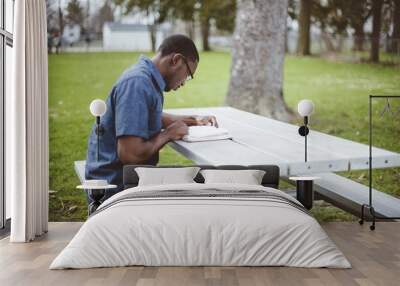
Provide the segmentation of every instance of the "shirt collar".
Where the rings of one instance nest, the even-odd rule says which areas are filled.
[[[166,84],[160,72],[153,62],[147,57],[143,55],[141,55],[139,59],[139,61],[149,68],[150,71],[152,76],[153,76],[161,91],[164,91]]]

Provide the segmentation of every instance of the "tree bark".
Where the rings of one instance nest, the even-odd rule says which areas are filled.
[[[202,37],[203,51],[210,51],[209,41],[210,23],[210,19],[209,17],[205,17],[201,19],[201,31]]]
[[[285,47],[285,53],[289,53],[290,52],[289,49],[288,37],[289,31],[287,28],[285,31],[285,45],[284,43]]]
[[[375,62],[379,62],[379,52],[380,40],[381,20],[382,10],[383,0],[373,0],[372,6],[373,26],[371,40],[370,61]]]
[[[156,52],[156,35],[157,25],[155,24],[149,24],[148,27],[149,32],[150,36],[151,46],[151,50],[152,52]]]
[[[357,25],[354,25],[354,43],[353,50],[356,51],[363,51],[364,49],[364,35],[365,37],[364,30],[364,23],[357,23]]]
[[[231,106],[254,113],[284,121],[290,121],[294,116],[293,112],[286,105],[283,98],[283,73],[285,46],[284,48],[287,12],[287,0],[276,1],[274,0],[239,0],[237,6],[237,11],[235,25],[235,29],[232,41],[232,57],[231,74],[228,93],[225,103]]]
[[[312,0],[301,0],[300,8],[299,23],[299,35],[297,47],[297,53],[300,55],[310,55],[310,30],[311,18]]]
[[[191,40],[192,38],[192,41],[195,41],[195,24],[194,20],[189,20],[191,21],[186,21],[185,24],[186,32],[188,35]]]
[[[393,30],[391,38],[392,42],[391,49],[393,53],[400,54],[400,0],[394,0],[394,5],[395,5],[394,9],[393,20]]]
[[[327,52],[332,53],[330,52],[335,52],[336,50],[333,40],[332,36],[328,34],[325,30],[322,30],[321,33],[321,38],[323,41],[325,45],[326,49]]]
[[[59,18],[59,30],[58,41],[57,41],[55,46],[56,48],[56,54],[59,54],[62,44],[62,39],[64,28],[64,18],[63,13],[60,7],[58,12]]]

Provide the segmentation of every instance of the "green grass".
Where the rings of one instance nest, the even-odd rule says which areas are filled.
[[[49,56],[49,108],[50,130],[50,189],[56,192],[50,196],[50,221],[65,221],[84,220],[86,216],[86,199],[82,192],[75,189],[79,182],[73,170],[73,161],[85,159],[88,135],[93,119],[87,107],[94,98],[106,98],[113,84],[123,70],[136,62],[139,54],[135,53],[91,53],[89,54],[66,54]],[[295,109],[298,101],[304,98],[313,100],[317,108],[311,119],[311,125],[313,129],[368,144],[368,94],[400,94],[400,70],[395,67],[367,64],[356,64],[328,61],[317,58],[287,56],[285,62],[284,85],[284,96],[289,106]],[[165,108],[218,106],[222,104],[228,88],[230,63],[230,54],[221,52],[201,53],[201,59],[195,79],[177,92],[165,94]],[[400,134],[399,116],[391,119],[386,116],[382,119],[376,120],[375,145],[384,148],[400,152]],[[376,170],[374,177],[374,187],[392,194],[400,195],[400,168],[388,170]],[[353,218],[340,210],[322,204],[313,209],[313,214],[320,220],[348,220]],[[168,147],[161,151],[161,164],[187,164],[192,163]],[[356,171],[342,174],[367,184],[367,171]],[[383,103],[376,103],[373,108],[377,110],[383,107]],[[394,106],[400,108],[400,102]]]

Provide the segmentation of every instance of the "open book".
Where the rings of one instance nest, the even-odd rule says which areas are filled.
[[[232,137],[226,129],[222,128],[217,128],[213,126],[190,126],[188,129],[188,134],[183,137],[183,140],[187,142],[191,142],[210,141],[216,140],[231,139]]]

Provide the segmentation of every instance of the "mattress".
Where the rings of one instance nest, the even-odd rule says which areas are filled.
[[[143,186],[127,189],[106,200],[98,209],[83,225],[71,241],[52,262],[49,269],[113,267],[139,265],[150,266],[276,266],[311,267],[350,268],[350,263],[317,222],[297,200],[277,189],[254,185],[228,184],[205,184],[194,183],[186,184]]]

